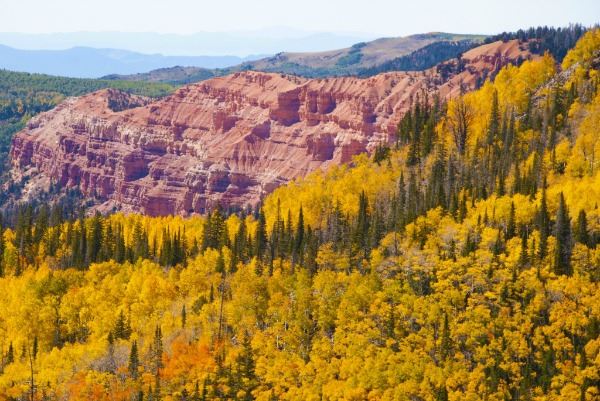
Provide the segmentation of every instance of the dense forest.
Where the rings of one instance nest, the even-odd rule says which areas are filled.
[[[367,77],[390,71],[421,71],[433,67],[442,62],[459,56],[466,51],[480,44],[480,42],[468,40],[462,40],[460,41],[444,41],[432,43],[405,56],[399,57],[376,66],[359,70],[357,75],[363,77]]]
[[[524,42],[528,42],[530,50],[535,54],[543,55],[545,52],[549,52],[557,61],[561,62],[569,50],[576,44],[579,39],[588,29],[579,24],[574,24],[567,27],[561,27],[557,28],[545,26],[532,27],[525,30],[521,29],[515,32],[506,32],[488,37],[484,42],[489,43],[500,40],[505,41],[516,39]]]
[[[228,212],[216,206],[208,215],[185,218],[113,214],[106,216],[75,211],[71,205],[22,206],[3,218],[0,241],[0,400],[402,400],[437,401],[460,400],[597,400],[600,396],[600,161],[597,156],[600,151],[600,30],[587,31],[558,67],[551,55],[503,69],[480,89],[443,103],[434,97],[415,96],[411,109],[399,124],[396,143],[379,147],[372,156],[358,155],[351,164],[316,173],[275,190],[255,209]]]
[[[149,97],[159,97],[170,93],[174,88],[167,84],[161,84],[141,82],[117,81],[59,77],[40,74],[33,74],[0,70],[0,166],[3,171],[5,165],[12,135],[23,127],[24,123],[32,116],[41,112],[51,109],[68,96],[77,96],[105,88],[114,88]]]

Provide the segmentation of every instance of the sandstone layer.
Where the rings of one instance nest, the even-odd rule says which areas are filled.
[[[484,45],[465,53],[460,60],[451,60],[427,71],[386,73],[365,79],[350,77],[322,79],[306,79],[293,76],[245,71],[183,87],[168,97],[152,101],[113,90],[104,90],[77,98],[69,98],[57,107],[32,119],[25,128],[14,137],[11,150],[14,177],[44,178],[62,187],[79,187],[83,194],[106,207],[155,215],[200,213],[216,203],[241,206],[252,204],[279,185],[316,169],[350,161],[353,155],[372,150],[377,144],[393,141],[399,120],[417,94],[438,93],[443,99],[455,96],[462,90],[472,90],[504,65],[532,56],[516,41]]]

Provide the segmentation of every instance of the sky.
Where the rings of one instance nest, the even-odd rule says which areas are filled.
[[[379,36],[395,36],[434,31],[487,34],[540,25],[563,26],[573,21],[588,25],[600,22],[600,0],[359,0],[127,0],[0,0],[0,32],[42,33],[86,31],[112,31],[178,33],[242,31],[279,27],[293,28],[313,32],[360,33]]]

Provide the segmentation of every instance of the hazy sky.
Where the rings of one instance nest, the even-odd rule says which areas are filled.
[[[373,0],[147,0],[0,0],[0,32],[15,32],[130,31],[185,33],[212,31],[254,30],[277,26],[297,28],[311,31],[346,32],[359,32],[372,34],[399,35],[431,31],[441,31],[467,33],[493,33],[541,24],[558,26],[578,22],[589,25],[600,21],[600,0]]]

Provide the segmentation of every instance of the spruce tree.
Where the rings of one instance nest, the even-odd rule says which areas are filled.
[[[263,210],[261,209],[259,213],[259,218],[257,224],[255,235],[255,248],[254,253],[259,260],[263,260],[262,259],[266,251],[267,245],[266,220],[265,215]]]
[[[366,194],[363,190],[359,197],[358,213],[354,235],[354,240],[362,254],[361,258],[368,259],[370,249],[369,248],[369,240],[370,222],[369,202]]]
[[[6,361],[6,365],[10,364],[14,362],[14,351],[13,344],[14,343],[10,342],[9,347],[7,352]]]
[[[449,321],[447,313],[444,313],[443,324],[442,323],[441,343],[440,347],[441,359],[444,360],[450,355],[452,344],[452,342],[450,334]]]
[[[242,350],[236,360],[238,374],[239,388],[243,394],[241,400],[248,401],[253,400],[252,392],[258,385],[255,372],[255,362],[249,336],[245,335],[242,342]]]
[[[492,96],[491,110],[488,124],[487,137],[487,145],[489,146],[493,145],[496,139],[498,138],[500,130],[500,114],[499,109],[498,94],[495,89]]]
[[[137,342],[133,340],[131,347],[129,359],[128,369],[130,374],[133,379],[137,379],[138,375],[139,366],[139,362]]]
[[[224,257],[222,251],[220,251],[218,256],[216,265],[215,270],[217,273],[221,273],[223,276],[225,273],[225,262]]]
[[[557,275],[572,275],[571,259],[572,247],[571,224],[567,206],[565,202],[563,193],[561,191],[559,201],[559,207],[557,212],[555,230],[556,241],[554,265],[554,270]]]
[[[511,206],[508,220],[506,228],[506,240],[513,238],[516,234],[516,218],[515,207],[514,202],[511,202]]]
[[[94,263],[98,261],[100,253],[102,247],[103,233],[103,225],[101,215],[97,212],[91,220],[90,225],[89,237],[86,258],[88,263]]]
[[[523,230],[521,237],[521,249],[519,257],[519,261],[518,263],[521,268],[526,267],[529,261],[528,246],[528,238],[527,231]]]
[[[545,183],[542,189],[542,195],[541,200],[540,207],[537,214],[537,226],[540,233],[540,240],[538,246],[538,258],[541,260],[545,258],[547,250],[547,239],[549,234],[550,228],[550,219],[547,207],[546,196]]]
[[[590,246],[590,239],[587,226],[587,215],[583,209],[579,212],[575,229],[575,240],[578,242],[587,246]]]
[[[297,224],[296,228],[296,232],[294,236],[294,249],[293,253],[295,262],[302,264],[304,255],[305,233],[304,219],[303,208],[304,207],[300,206]]]

